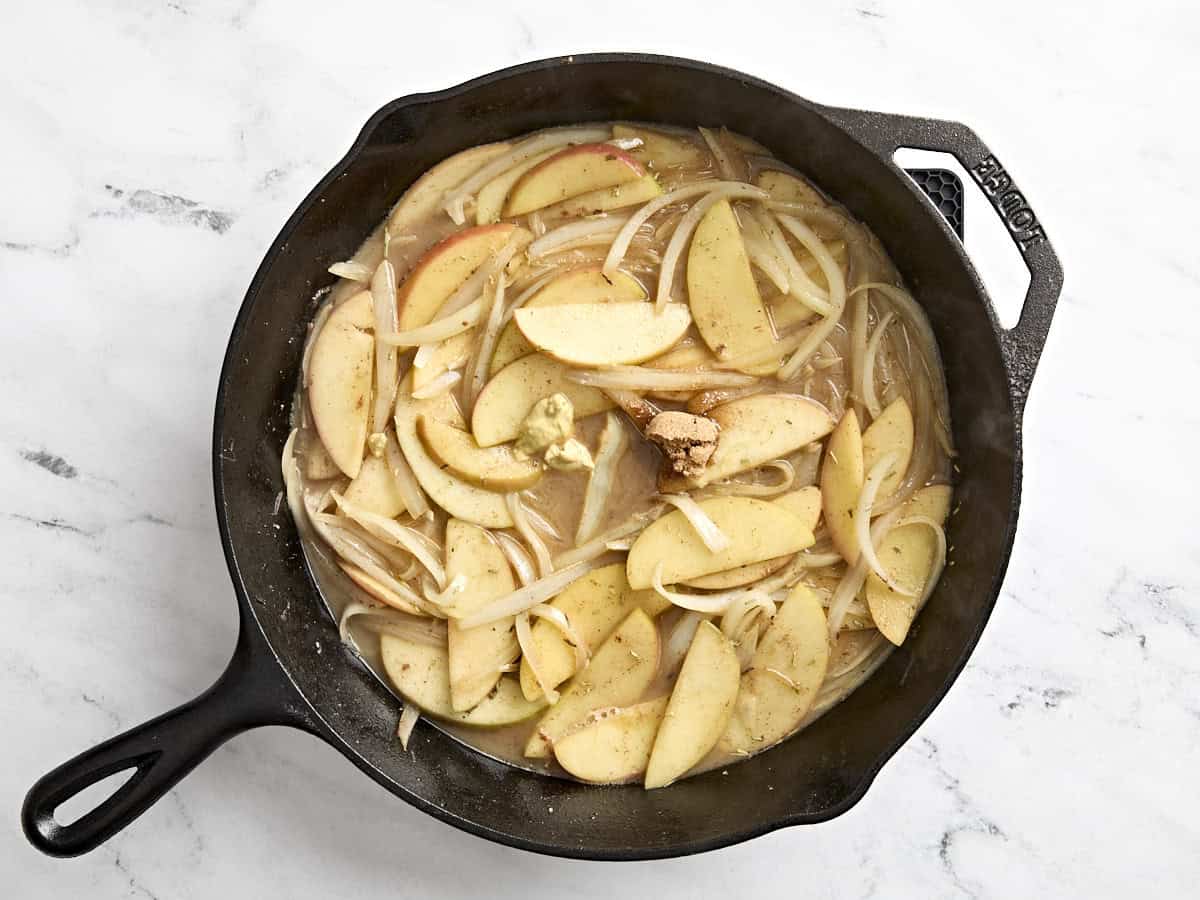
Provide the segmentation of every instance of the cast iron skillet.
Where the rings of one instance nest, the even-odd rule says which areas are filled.
[[[88,852],[130,823],[219,745],[244,730],[265,725],[291,725],[326,740],[387,790],[448,823],[510,846],[556,855],[598,859],[668,858],[729,845],[787,825],[820,823],[844,812],[860,799],[879,770],[945,695],[975,645],[997,598],[1014,536],[1021,480],[1021,414],[1061,286],[1060,266],[1024,196],[978,137],[962,124],[819,106],[757,79],[700,62],[635,54],[608,54],[544,60],[493,73],[446,91],[394,100],[372,117],[349,152],[300,205],[271,246],[247,293],[230,340],[215,404],[214,485],[221,535],[240,610],[240,637],[227,671],[199,698],[74,758],[37,781],[25,799],[22,824],[31,843],[50,855],[68,856]],[[401,753],[394,735],[399,703],[380,681],[338,642],[337,629],[318,598],[290,519],[272,513],[282,487],[279,463],[311,299],[330,279],[326,267],[348,256],[420,173],[458,150],[552,125],[613,119],[723,125],[756,139],[809,175],[875,230],[930,317],[944,356],[961,474],[948,536],[955,556],[909,638],[867,683],[802,734],[746,762],[649,793],[638,787],[591,787],[529,774],[471,751],[424,722],[414,734],[416,753]],[[1019,323],[1002,331],[980,280],[946,223],[891,159],[899,146],[949,151],[971,172],[1012,234],[1032,275]],[[127,770],[132,774],[122,787],[73,824],[59,825],[53,815],[59,804],[105,776]]]

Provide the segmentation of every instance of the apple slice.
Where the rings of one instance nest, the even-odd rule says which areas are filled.
[[[821,467],[820,482],[824,519],[835,549],[851,565],[857,560],[859,549],[854,520],[854,513],[864,481],[864,463],[862,439],[856,414],[851,408],[846,412],[829,439]]]
[[[889,641],[898,646],[903,642],[919,609],[919,603],[926,584],[934,576],[937,548],[936,536],[928,526],[918,522],[894,528],[887,533],[877,551],[881,563],[893,581],[910,592],[911,596],[894,592],[874,573],[868,574],[864,589],[869,610],[876,627]]]
[[[768,169],[760,172],[755,180],[755,184],[768,192],[773,200],[780,202],[810,204],[823,207],[828,205],[827,200],[807,181],[788,172]]]
[[[501,219],[505,200],[513,186],[525,173],[560,151],[557,147],[544,153],[536,155],[496,177],[481,188],[476,197],[476,221],[479,226],[496,222]]]
[[[338,565],[349,578],[361,589],[370,596],[384,604],[406,613],[417,616],[424,616],[428,614],[417,607],[354,565],[339,560]]]
[[[519,216],[585,193],[614,187],[639,179],[647,173],[636,159],[612,145],[603,143],[577,145],[560,151],[531,169],[520,178],[509,193],[503,212],[504,217]]]
[[[418,434],[416,422],[423,415],[454,426],[462,426],[462,418],[452,397],[447,394],[424,401],[413,401],[407,384],[402,386],[395,413],[395,423],[398,442],[414,474],[421,486],[439,506],[452,516],[488,528],[505,528],[513,526],[503,495],[477,487],[450,474],[428,455]]]
[[[642,140],[642,146],[626,151],[632,156],[655,170],[678,168],[696,168],[705,164],[706,155],[699,145],[694,141],[682,136],[669,135],[648,128],[620,125],[614,125],[612,131],[614,139],[635,138]]]
[[[398,330],[407,331],[429,323],[448,298],[482,265],[521,230],[509,222],[470,228],[456,232],[435,245],[422,256],[398,290]]]
[[[618,271],[610,277],[604,275],[599,264],[573,269],[553,279],[525,303],[524,308],[532,308],[572,304],[647,300],[647,294],[640,284],[628,274]],[[509,364],[536,351],[521,333],[514,322],[509,322],[499,336],[490,364],[490,373],[493,375]]]
[[[809,530],[816,530],[822,507],[822,501],[820,489],[815,485],[810,485],[773,498],[772,502],[787,509],[798,517]]]
[[[738,133],[725,130],[724,135],[731,144],[743,153],[748,154],[766,156],[772,156],[771,151],[761,143],[747,136]]]
[[[513,627],[513,618],[509,618],[468,629],[461,628],[453,618],[448,621],[448,672],[452,708],[456,711],[465,711],[478,705],[493,689],[501,677],[501,668],[519,657],[520,651]],[[501,549],[485,530],[473,524],[452,518],[446,524],[446,577],[451,581],[462,575],[466,580],[463,590],[454,597],[454,608],[466,616],[495,599],[512,592],[516,587],[511,569]]]
[[[314,481],[325,480],[341,475],[341,471],[331,457],[321,442],[319,437],[313,430],[305,429],[298,434],[297,445],[297,453],[306,478]]]
[[[639,778],[645,771],[668,701],[664,696],[628,707],[597,710],[589,715],[584,723],[554,743],[554,753],[559,764],[568,772],[583,781],[598,784],[611,784],[627,782]]]
[[[813,544],[813,536],[791,512],[767,502],[751,498],[730,496],[701,500],[699,506],[729,539],[729,547],[719,552],[710,551],[681,511],[676,510],[658,519],[641,532],[628,553],[626,568],[629,584],[636,589],[651,588],[655,568],[662,563],[662,584],[670,584],[743,565],[797,552]]]
[[[488,447],[515,439],[525,418],[538,400],[556,393],[562,393],[572,402],[576,420],[611,408],[615,405],[603,392],[595,388],[577,384],[565,378],[569,369],[566,365],[543,354],[534,354],[522,358],[500,370],[485,386],[477,398],[472,417],[472,432],[480,447]]]
[[[880,484],[876,497],[876,502],[882,502],[894,493],[907,471],[913,450],[914,438],[913,420],[909,406],[903,398],[898,398],[882,411],[880,415],[862,434],[863,471],[868,473],[879,460],[889,453],[897,453],[897,460]]]
[[[563,362],[580,367],[603,367],[641,362],[663,353],[679,341],[691,324],[691,316],[685,305],[676,303],[657,311],[652,303],[635,303],[578,304],[517,309],[514,319],[525,338],[538,348]]]
[[[440,207],[447,193],[459,185],[483,166],[501,154],[511,149],[512,144],[500,142],[470,148],[447,158],[430,169],[409,187],[389,215],[387,227],[394,236],[407,233],[436,212]]]
[[[457,711],[453,708],[450,690],[448,652],[444,646],[432,646],[384,633],[380,638],[381,656],[385,672],[401,696],[418,707],[423,714],[450,721],[480,727],[501,727],[530,719],[545,707],[544,702],[532,703],[523,697],[516,679],[510,676],[501,678],[493,691],[475,707],[467,711]]]
[[[930,519],[940,524],[944,524],[949,516],[952,497],[952,488],[948,485],[941,484],[927,486],[917,491],[905,506],[902,517],[922,516]]]
[[[425,362],[424,366],[418,368],[414,366],[411,370],[413,375],[412,389],[416,391],[426,386],[444,372],[464,366],[469,359],[476,338],[475,329],[470,329],[441,342]]]
[[[808,586],[801,584],[793,588],[760,641],[749,669],[742,677],[734,713],[718,744],[719,753],[726,756],[752,754],[768,748],[790,735],[801,722],[815,699],[827,671],[830,653],[825,612],[817,595]]]
[[[656,625],[642,609],[635,609],[594,654],[587,667],[580,672],[538,723],[525,748],[526,757],[548,758],[554,743],[598,708],[627,706],[639,700],[652,682],[657,671],[660,652],[660,641]]]
[[[694,234],[688,256],[687,273],[688,298],[692,314],[702,338],[721,360],[736,358],[771,346],[776,341],[773,328],[758,291],[742,239],[738,222],[728,201],[722,200],[714,205],[702,218]],[[777,360],[745,368],[752,374],[763,374],[776,368]]]
[[[640,178],[617,186],[587,192],[548,207],[542,211],[543,218],[552,221],[558,219],[594,215],[604,212],[647,202],[662,194],[663,190],[654,175],[645,175]]]
[[[762,579],[781,569],[793,558],[789,555],[785,555],[690,579],[680,582],[685,585],[706,590],[723,590],[748,584]]]
[[[470,433],[427,417],[420,417],[417,423],[418,433],[431,457],[458,477],[481,488],[504,493],[522,490],[535,484],[542,476],[542,465],[535,459],[519,459],[510,446],[479,447]]]
[[[379,458],[368,454],[363,461],[359,472],[344,492],[344,499],[369,511],[388,518],[395,518],[406,508],[394,477],[385,457]],[[395,448],[396,442],[389,430],[387,437],[388,444]]]
[[[718,741],[727,727],[739,689],[741,670],[733,644],[710,621],[703,621],[696,631],[676,681],[646,769],[645,788],[652,789],[666,786],[684,774],[699,762]]]
[[[550,605],[561,610],[588,648],[598,647],[620,623],[635,609],[639,607],[654,618],[671,605],[653,591],[634,591],[628,585],[623,562],[595,569],[556,596]],[[547,622],[539,620],[532,627],[533,645],[543,680],[552,690],[576,672],[575,652],[560,631]],[[544,695],[526,659],[522,661],[520,676],[523,692],[528,699],[535,700]]]
[[[334,309],[318,335],[312,349],[308,370],[308,398],[317,432],[328,454],[344,474],[353,480],[361,468],[367,433],[374,365],[375,338],[365,330],[374,325],[372,305],[369,292],[361,292]]]
[[[828,434],[834,426],[833,418],[823,406],[802,396],[793,394],[761,394],[724,403],[710,411],[708,416],[721,427],[717,446],[708,464],[699,475],[689,479],[672,476],[663,479],[662,490],[674,491],[703,486],[756,467],[766,462],[783,457]]]

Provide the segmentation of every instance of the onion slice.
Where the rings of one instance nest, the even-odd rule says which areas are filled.
[[[868,568],[893,591],[904,596],[912,596],[912,593],[895,582],[882,566],[877,556],[870,534],[869,525],[872,506],[881,483],[898,460],[898,454],[893,452],[885,455],[875,463],[865,478],[854,513],[854,523],[861,556],[865,559]]]
[[[694,183],[663,194],[645,204],[632,214],[618,233],[603,263],[602,272],[611,277],[622,261],[638,229],[652,216],[660,210],[674,203],[697,196],[719,191],[730,191],[743,192],[747,190],[753,191],[755,200],[767,197],[766,192],[752,187],[741,182],[721,181],[714,180]]]
[[[846,304],[847,294],[841,270],[822,240],[804,223],[788,215],[780,214],[777,219],[816,259],[830,288],[829,293],[831,310],[817,325],[810,329],[806,339],[779,370],[777,377],[782,381],[792,380],[804,364],[829,337],[837,326]]]
[[[930,573],[924,584],[921,594],[916,605],[917,612],[924,606],[940,577],[945,566],[947,557],[947,542],[943,525],[928,517],[915,515],[903,518],[895,524],[895,528],[916,524],[924,525],[930,528],[934,533],[937,545],[935,553],[934,564]]]
[[[532,551],[537,564],[539,575],[544,578],[554,572],[554,565],[548,549],[542,538],[531,525],[519,493],[513,492],[505,495],[505,503],[517,531]]]
[[[531,608],[527,614],[533,618],[540,618],[545,620],[558,630],[573,648],[575,656],[575,667],[577,671],[587,665],[590,655],[590,649],[577,630],[573,627],[564,611],[556,607],[546,604],[540,604]]]
[[[472,628],[520,614],[558,594],[570,585],[601,565],[603,558],[574,563],[494,600],[471,614],[457,619],[462,628]]]
[[[497,540],[502,551],[516,574],[519,583],[523,586],[531,583],[537,579],[533,561],[524,547],[517,539],[508,534],[496,531],[493,535]]]
[[[740,198],[763,199],[766,195],[763,190],[743,183],[737,183],[733,186],[715,189],[702,197],[693,205],[683,217],[673,233],[664,253],[657,286],[655,300],[657,309],[661,311],[669,300],[675,276],[675,271],[678,260],[700,221],[710,208],[722,200]]]
[[[386,345],[394,347],[416,347],[427,343],[443,341],[475,326],[483,316],[483,300],[481,296],[456,313],[404,332],[391,331],[377,336],[377,340]]]
[[[420,518],[430,511],[429,503],[415,475],[402,451],[395,441],[389,441],[385,449],[385,458],[396,484],[398,491],[408,513],[415,519]]]
[[[494,348],[500,332],[504,311],[506,280],[503,270],[500,270],[485,292],[485,306],[488,310],[486,320],[481,334],[477,336],[469,370],[469,377],[463,381],[462,400],[462,410],[464,417],[469,419],[475,402],[486,381]]]
[[[754,377],[738,373],[707,370],[684,370],[654,369],[637,366],[615,366],[605,369],[576,370],[567,372],[568,379],[580,384],[606,389],[633,390],[660,390],[691,391],[722,387],[742,387],[754,384]]]
[[[661,672],[668,676],[674,674],[680,667],[699,626],[707,617],[702,613],[692,610],[687,610],[680,617],[665,641],[663,647],[661,664]]]
[[[332,496],[340,511],[380,539],[404,549],[420,562],[435,580],[439,589],[445,589],[447,582],[445,570],[440,560],[437,545],[422,533],[376,513],[370,511],[346,499],[335,491]]]
[[[527,253],[530,259],[538,259],[583,239],[615,236],[628,221],[628,215],[605,215],[599,217],[581,219],[555,229],[534,240],[529,246]]]
[[[874,371],[879,349],[884,333],[894,317],[894,312],[888,311],[881,319],[872,333],[867,343],[862,368],[862,398],[873,419],[878,418],[882,412],[875,385]]]
[[[682,513],[710,552],[719,553],[730,547],[730,539],[703,510],[693,498],[686,494],[660,494],[658,498],[673,506]]]
[[[461,381],[463,377],[461,371],[455,370],[449,370],[441,373],[419,389],[412,391],[411,397],[416,400],[423,400],[432,398],[442,395],[450,390]]]
[[[828,627],[831,640],[836,638],[851,604],[856,598],[865,581],[867,570],[866,558],[860,549],[859,559],[847,569],[830,599],[828,607]],[[899,509],[895,509],[876,519],[870,526],[869,537],[872,548],[878,545],[899,517]]]
[[[384,431],[395,402],[398,378],[398,355],[396,347],[387,345],[383,339],[384,335],[394,332],[397,326],[396,294],[397,290],[395,271],[390,261],[385,258],[378,266],[371,280],[370,285],[376,338],[375,359],[375,395],[371,419],[371,432],[376,433]]]
[[[361,283],[366,283],[370,281],[373,273],[371,268],[364,263],[352,260],[335,263],[328,267],[328,272],[340,278]]]
[[[532,634],[529,611],[522,611],[516,615],[515,622],[517,639],[523,658],[528,664],[538,688],[543,692],[549,704],[554,705],[558,700],[560,695],[548,682],[542,675],[539,656]]]
[[[645,511],[635,514],[628,519],[573,549],[562,553],[555,557],[554,561],[556,568],[563,568],[579,562],[592,560],[606,553],[608,543],[632,537],[644,529],[663,514],[667,509],[666,505],[659,504]]]
[[[465,205],[482,188],[489,182],[532,157],[552,148],[571,144],[602,142],[612,135],[608,128],[593,127],[556,130],[532,137],[486,164],[457,187],[447,192],[443,200],[443,208],[457,225],[462,225],[466,220]]]
[[[598,527],[605,508],[605,502],[612,490],[616,471],[628,445],[627,433],[618,415],[610,411],[606,415],[605,426],[600,436],[593,469],[590,473],[575,537],[575,545],[580,546],[593,536]]]
[[[420,710],[416,705],[406,700],[397,727],[397,736],[401,743],[403,750],[407,751],[410,738],[420,716]]]

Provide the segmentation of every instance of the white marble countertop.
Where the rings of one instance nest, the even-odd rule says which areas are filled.
[[[1200,381],[1195,123],[1177,104],[1200,95],[1200,9],[1171,3],[981,3],[862,0],[854,4],[742,3],[738,18],[672,0],[624,12],[611,4],[457,3],[453,11],[405,13],[403,3],[172,0],[107,4],[49,0],[3,6],[0,64],[0,170],[6,173],[1,223],[0,470],[6,625],[0,633],[0,701],[7,737],[0,752],[0,872],[6,897],[70,897],[611,897],[617,884],[635,896],[944,897],[1193,897],[1200,874],[1200,551],[1194,517],[1200,501],[1195,459],[1200,419],[1183,389]],[[129,830],[89,856],[65,863],[40,856],[22,840],[16,815],[23,792],[43,772],[76,752],[193,696],[217,675],[233,645],[236,614],[213,519],[209,450],[213,398],[228,332],[248,281],[279,225],[383,102],[531,58],[602,49],[643,49],[707,59],[757,74],[822,102],[961,119],[981,133],[1022,181],[1065,263],[1067,284],[1026,417],[1026,496],[1008,579],[982,642],[952,692],[850,813],[821,827],[791,829],[700,858],[620,866],[547,859],[489,844],[429,819],[379,789],[331,749],[290,730],[259,730],[227,744]],[[982,242],[971,245],[1011,309],[1017,294]]]

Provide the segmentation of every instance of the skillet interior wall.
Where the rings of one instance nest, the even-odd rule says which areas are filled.
[[[300,690],[366,771],[435,814],[504,840],[508,830],[527,836],[518,844],[588,856],[663,855],[719,844],[784,823],[822,819],[864,790],[879,763],[932,707],[976,640],[992,604],[1011,541],[1017,483],[1012,410],[990,311],[976,300],[980,291],[933,213],[899,174],[823,118],[816,108],[755,82],[685,65],[624,60],[591,61],[502,75],[468,89],[383,109],[367,128],[365,144],[350,166],[323,182],[292,219],[251,288],[229,351],[216,444],[218,490],[249,612],[256,618]],[[872,227],[926,308],[943,352],[962,474],[956,490],[962,509],[948,524],[956,564],[948,569],[908,642],[844,703],[801,735],[747,763],[686,781],[665,791],[590,788],[528,775],[470,752],[426,724],[417,730],[413,754],[402,754],[391,734],[399,704],[340,644],[303,565],[298,538],[286,516],[272,517],[275,499],[282,486],[277,460],[288,431],[287,417],[313,293],[330,281],[325,267],[347,256],[418,174],[458,149],[548,126],[608,119],[720,124],[753,137],[808,174]]]

